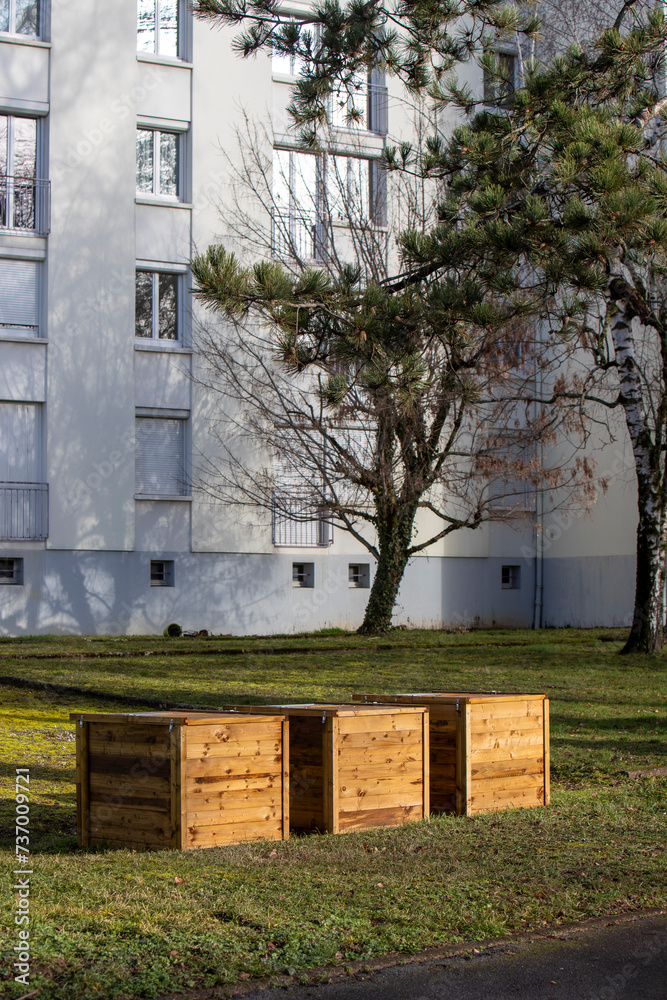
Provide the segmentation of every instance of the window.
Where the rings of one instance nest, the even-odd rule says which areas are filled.
[[[39,318],[40,263],[11,259],[0,259],[0,335],[14,335],[35,337],[40,335]]]
[[[182,277],[175,273],[137,270],[136,275],[135,300],[135,334],[136,338],[172,341],[181,340],[180,321],[180,289]]]
[[[23,558],[0,558],[0,585],[23,585]]]
[[[272,244],[276,256],[289,256],[302,260],[316,259],[318,227],[317,199],[319,168],[318,156],[285,150],[273,150],[273,223]]]
[[[175,198],[180,197],[180,153],[181,137],[179,133],[165,132],[153,129],[137,128],[137,147],[136,168],[138,193]]]
[[[323,482],[319,486],[311,480],[307,471],[297,468],[286,460],[275,459],[274,474],[273,544],[278,547],[327,547],[333,543],[333,526],[323,500]]]
[[[0,540],[44,540],[48,535],[48,487],[43,481],[42,450],[42,404],[0,401]]]
[[[151,587],[174,587],[174,560],[153,560],[150,564],[150,581]]]
[[[179,57],[179,0],[138,0],[137,7],[137,49],[141,52],[147,52],[174,58]]]
[[[186,475],[185,418],[168,416],[156,418],[138,415],[136,419],[135,454],[135,491],[138,496],[153,497],[171,497],[175,498],[190,495]]]
[[[484,67],[484,78],[483,82],[485,102],[501,108],[507,108],[511,106],[515,89],[516,59],[515,55],[501,52],[491,53],[495,61],[495,68]]]
[[[516,565],[509,565],[501,567],[501,585],[502,589],[520,589],[520,566]]]
[[[0,31],[34,37],[38,37],[40,25],[40,3],[36,0],[0,0]]]
[[[370,564],[349,564],[349,587],[366,589],[370,587]]]
[[[326,209],[329,216],[334,223],[349,225],[358,225],[370,222],[378,226],[386,225],[387,217],[386,194],[386,173],[379,162],[363,158],[329,155],[327,159],[326,174]]]
[[[293,563],[292,568],[292,575],[293,587],[298,588],[314,588],[314,563]]]
[[[37,179],[38,121],[34,118],[0,115],[0,228],[45,231],[48,185],[47,181]]]

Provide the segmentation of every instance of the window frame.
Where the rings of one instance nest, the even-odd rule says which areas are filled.
[[[160,560],[150,560],[150,587],[175,587],[175,571],[174,560],[160,559]],[[161,575],[156,567],[162,567]]]
[[[5,222],[0,216],[0,232],[8,232],[38,236],[46,236],[49,231],[49,194],[50,182],[44,177],[46,160],[45,139],[45,115],[27,109],[13,108],[0,110],[0,117],[7,120],[7,135],[5,153],[5,170],[0,172],[0,180],[5,178]],[[15,124],[17,120],[35,122],[34,175],[27,177],[17,177],[15,173]],[[33,225],[16,226],[15,185],[17,181],[28,185],[33,191]]]
[[[175,62],[187,61],[188,55],[188,43],[187,18],[188,10],[186,0],[177,0],[177,17],[176,28],[177,34],[176,55],[160,52],[159,27],[160,6],[163,0],[155,0],[154,43],[154,49],[142,49],[138,48],[139,36],[139,0],[137,0],[137,57],[146,59],[167,60]]]
[[[370,589],[370,563],[348,563],[348,585],[349,589]]]
[[[501,589],[506,590],[521,590],[521,566],[516,564],[501,565]]]
[[[292,562],[292,587],[295,589],[314,589],[315,583],[314,563],[310,562]]]
[[[160,201],[172,204],[185,202],[185,139],[188,129],[176,126],[169,128],[164,125],[150,124],[137,122],[137,140],[136,147],[138,152],[138,132],[151,132],[153,137],[152,142],[152,183],[151,190],[141,190],[138,185],[138,155],[135,157],[136,192],[135,196],[136,200]],[[161,167],[160,148],[162,135],[173,135],[176,139],[176,194],[165,193],[159,190],[161,179]]]
[[[23,586],[24,580],[24,562],[23,557],[14,557],[1,555],[0,558],[0,586],[4,585],[13,586]],[[13,564],[11,577],[5,576],[5,571],[2,566],[3,563],[11,563]]]
[[[135,500],[186,501],[191,501],[192,497],[191,485],[189,479],[190,455],[190,412],[186,410],[180,410],[141,408],[137,407],[135,411],[135,485],[134,494]],[[137,467],[139,456],[138,438],[137,429],[139,420],[146,420],[157,421],[164,420],[179,421],[181,426],[180,456],[178,461],[182,470],[183,479],[181,492],[156,491],[152,492],[141,492],[137,483]]]
[[[34,34],[16,31],[16,0],[8,0],[8,26],[7,30],[0,30],[0,38],[16,37],[20,38],[40,40],[43,36],[44,24],[44,13],[45,3],[41,0],[35,0],[36,14],[36,29]]]
[[[185,271],[174,267],[164,266],[159,266],[138,261],[135,268],[135,346],[148,345],[160,345],[166,348],[183,347],[185,339]],[[175,339],[159,337],[159,277],[166,274],[176,278],[176,335]],[[136,301],[137,277],[140,272],[152,275],[151,308],[151,337],[146,337],[137,334],[137,320]]]
[[[0,258],[0,268],[5,264],[27,264],[34,265],[36,272],[35,305],[36,325],[28,324],[3,324],[0,319],[0,340],[7,341],[33,341],[46,339],[44,328],[44,309],[43,294],[46,286],[44,273],[45,261],[41,259],[29,258],[3,254]]]
[[[517,86],[518,54],[515,49],[491,48],[486,51],[491,53],[499,64],[511,60],[511,75],[506,82],[490,75],[487,69],[483,66],[483,104],[498,111],[505,111],[511,108]],[[505,93],[501,92],[506,89]]]

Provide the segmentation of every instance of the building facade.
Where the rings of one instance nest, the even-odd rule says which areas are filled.
[[[241,61],[231,50],[231,34],[192,20],[184,0],[116,0],[111,18],[89,0],[0,0],[0,634],[11,635],[50,633],[156,633],[174,620],[186,628],[238,634],[288,632],[360,624],[374,568],[366,550],[344,533],[223,504],[197,488],[199,464],[220,456],[215,399],[198,384],[193,338],[198,318],[191,301],[188,263],[193,253],[224,235],[224,205],[232,183],[233,137],[248,120],[267,122],[273,174],[272,240],[307,248],[318,236],[295,197],[301,183],[305,200],[327,183],[313,157],[305,162],[287,128],[285,109],[296,67],[269,55]],[[635,487],[630,446],[620,434],[617,444],[597,453],[598,469],[612,483],[591,514],[537,508],[515,525],[495,523],[451,536],[411,562],[399,596],[396,621],[415,627],[627,624],[631,615],[634,580]],[[357,124],[351,130],[348,106],[336,110],[337,144],[328,159],[330,175],[347,194],[383,229],[393,206],[377,164],[387,137],[410,127],[401,100],[380,77],[359,87]]]

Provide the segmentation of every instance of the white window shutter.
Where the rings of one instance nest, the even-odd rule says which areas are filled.
[[[185,421],[181,419],[169,419],[136,417],[136,446],[135,489],[137,494],[165,496],[183,496],[188,494],[184,465],[184,427]]]
[[[0,259],[0,328],[14,328],[26,334],[36,334],[39,326],[39,264],[34,262],[8,259]]]

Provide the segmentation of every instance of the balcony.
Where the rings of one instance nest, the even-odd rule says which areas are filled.
[[[44,541],[48,536],[48,483],[0,483],[0,541]]]
[[[50,182],[44,179],[26,178],[4,175],[0,175],[0,229],[43,236],[48,234],[50,226]]]
[[[319,225],[314,215],[296,210],[288,212],[274,209],[272,216],[272,252],[274,257],[278,259],[290,258],[305,262],[317,260],[318,234]]]
[[[276,496],[276,503],[273,514],[273,544],[277,547],[327,547],[333,543],[333,526],[323,510],[310,509],[301,501],[288,498],[284,496]]]

